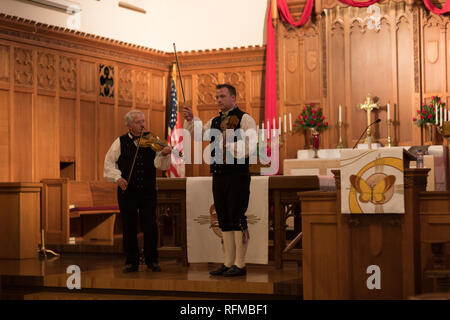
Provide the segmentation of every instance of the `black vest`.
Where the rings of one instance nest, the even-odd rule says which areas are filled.
[[[237,163],[238,159],[234,158],[228,150],[229,156],[234,160],[233,163],[227,163],[227,159],[223,156],[222,151],[219,151],[220,147],[213,148],[215,137],[211,134],[211,155],[210,172],[213,174],[221,174],[244,173],[249,173],[249,157],[245,158],[245,163]],[[236,107],[228,113],[228,117],[233,115],[238,116],[239,122],[235,128],[235,132],[240,128],[241,120],[245,112],[241,111],[238,107]],[[222,119],[220,115],[212,119],[211,128],[221,130],[220,126]],[[223,159],[223,163],[221,164],[215,163],[216,148],[218,152],[217,157]],[[235,134],[234,141],[235,142],[244,138]],[[222,138],[226,139],[225,137]]]
[[[140,148],[138,153],[136,159],[131,178],[128,182],[128,186],[127,190],[134,191],[154,192],[156,184],[156,169],[154,165],[154,161],[156,153],[151,148],[148,147],[144,148]],[[120,138],[121,153],[117,162],[123,178],[127,181],[130,171],[137,148],[128,134],[124,134]]]

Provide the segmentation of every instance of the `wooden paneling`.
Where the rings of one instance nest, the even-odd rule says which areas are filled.
[[[60,108],[59,113],[59,119],[60,123],[59,127],[60,149],[60,160],[63,162],[75,162],[76,156],[76,147],[75,149],[76,142],[75,138],[76,134],[76,101],[72,99],[61,98],[59,104]]]
[[[96,180],[102,180],[103,176],[103,167],[104,161],[106,154],[110,147],[113,141],[117,138],[115,134],[114,108],[114,105],[100,103],[98,110],[98,120],[97,127],[100,128],[98,138],[97,144],[98,155],[97,162],[98,172]]]
[[[14,107],[12,111],[12,122],[10,130],[13,142],[10,146],[11,158],[11,170],[11,181],[33,181],[33,157],[34,155],[32,147],[33,138],[32,115],[32,93],[16,92],[14,98]]]
[[[0,181],[8,181],[9,177],[9,170],[10,166],[9,159],[9,97],[9,92],[5,90],[0,90]]]
[[[97,141],[96,120],[95,103],[88,101],[81,101],[80,108],[80,114],[84,115],[80,119],[80,125],[78,129],[79,135],[80,143],[77,147],[76,171],[77,175],[77,180],[87,181],[92,180],[96,180],[97,166],[97,153],[96,149]]]
[[[36,150],[36,169],[34,177],[40,180],[44,178],[59,178],[59,162],[60,158],[58,137],[59,139],[58,125],[59,115],[55,106],[56,97],[36,95],[36,107],[34,111],[36,119]]]

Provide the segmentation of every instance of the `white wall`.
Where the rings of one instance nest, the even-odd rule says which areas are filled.
[[[186,51],[260,45],[265,44],[265,23],[268,0],[122,0],[147,10],[145,14],[118,7],[118,0],[73,0],[81,5],[82,10],[79,14],[71,15],[60,11],[29,3],[24,0],[1,0],[0,12],[6,14],[20,17],[47,24],[74,29],[84,32],[139,45],[167,52],[172,52],[174,41],[178,51]]]

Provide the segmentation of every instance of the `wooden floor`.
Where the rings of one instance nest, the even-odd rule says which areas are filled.
[[[1,286],[0,295],[1,299],[49,300],[58,299],[70,300],[75,299],[96,299],[104,300],[117,299],[132,300],[151,299],[155,300],[160,299],[174,300],[181,299],[200,299],[204,300],[227,299],[302,299],[301,267],[295,262],[285,262],[283,269],[278,270],[272,265],[247,265],[247,276],[234,278],[210,277],[209,271],[217,268],[219,264],[210,264],[206,263],[194,264],[184,267],[175,260],[160,260],[162,272],[151,272],[142,264],[138,272],[125,274],[121,272],[124,267],[124,260],[121,255],[113,254],[93,254],[63,253],[61,256],[20,260],[0,260],[0,282]],[[81,271],[81,290],[67,288],[67,279],[71,275],[65,272],[70,265],[78,265]]]

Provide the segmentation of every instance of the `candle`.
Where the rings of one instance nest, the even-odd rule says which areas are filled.
[[[292,116],[290,112],[289,114],[289,129],[291,133],[292,131]]]
[[[435,120],[436,123],[434,124],[438,125],[438,109],[436,103],[435,106],[435,112],[436,122]]]
[[[264,122],[262,122],[262,127],[261,125],[262,131],[262,139],[264,142],[265,138],[265,133],[264,126]]]
[[[271,137],[270,136],[270,123],[268,119],[267,122],[267,129],[266,127],[267,133],[267,138]]]
[[[342,108],[340,104],[339,107],[339,115],[338,119],[340,119],[337,121],[342,122]]]
[[[273,123],[272,132],[272,136],[275,137],[276,133],[275,128],[276,130],[276,121],[274,116],[273,118]]]
[[[443,109],[441,105],[440,107],[440,126],[444,125],[443,124]]]
[[[281,124],[281,116],[279,116],[279,120],[278,133],[280,136],[281,132],[281,127],[282,129]]]
[[[390,105],[391,104],[387,103],[387,120],[390,120]]]
[[[287,127],[286,114],[284,114],[284,133],[287,133]]]

